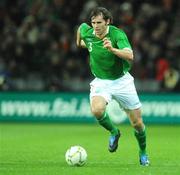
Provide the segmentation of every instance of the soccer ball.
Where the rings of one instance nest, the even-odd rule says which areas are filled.
[[[79,146],[71,146],[66,152],[65,157],[67,164],[71,166],[82,166],[86,163],[87,159],[87,153],[85,149],[83,147]]]

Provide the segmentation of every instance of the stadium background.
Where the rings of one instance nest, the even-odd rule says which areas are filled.
[[[180,5],[178,0],[107,0],[73,0],[69,1],[61,0],[0,0],[0,133],[0,173],[7,174],[59,174],[92,174],[93,168],[95,174],[106,174],[110,172],[114,175],[119,174],[116,169],[123,174],[168,174],[175,175],[180,172],[179,147],[180,99],[180,26],[179,22],[180,16]],[[149,129],[149,138],[151,157],[154,166],[147,170],[141,170],[135,165],[136,160],[130,155],[137,153],[128,145],[136,145],[129,134],[130,128],[126,117],[113,101],[108,108],[114,122],[118,124],[124,133],[129,144],[123,142],[121,156],[108,156],[106,152],[96,145],[86,139],[87,135],[92,140],[99,140],[101,146],[107,142],[107,136],[96,124],[88,125],[96,122],[90,112],[88,95],[89,89],[89,83],[93,78],[88,67],[88,54],[86,50],[78,49],[75,44],[76,31],[79,24],[87,20],[90,10],[96,6],[103,6],[109,9],[114,17],[114,24],[126,32],[133,47],[135,58],[131,73],[135,78],[135,82],[143,107],[143,117]],[[64,153],[71,144],[82,144],[88,150],[89,162],[85,168],[80,170],[68,169],[64,161]],[[162,158],[165,162],[160,164],[158,158]],[[108,160],[113,159],[110,168]],[[121,162],[119,167],[114,161]],[[64,137],[63,133],[67,134],[68,140]],[[129,162],[124,159],[124,156],[128,158]],[[164,147],[157,147],[163,143]],[[91,134],[97,132],[97,136]],[[128,155],[126,149],[129,149]]]
[[[163,0],[159,1],[151,0],[136,0],[120,1],[115,0],[107,1],[100,0],[96,1],[92,0],[74,0],[70,1],[60,0],[39,0],[35,1],[31,0],[26,1],[22,0],[17,0],[12,2],[9,0],[2,0],[0,4],[0,70],[1,105],[0,119],[5,120],[14,120],[13,116],[19,116],[23,121],[24,116],[46,118],[46,116],[57,116],[52,113],[47,115],[48,107],[40,107],[43,114],[39,114],[33,111],[37,109],[32,107],[31,103],[35,101],[38,104],[45,102],[51,103],[49,108],[53,108],[53,105],[58,98],[67,103],[75,98],[77,104],[74,108],[78,109],[78,105],[82,99],[77,96],[84,96],[83,99],[88,102],[89,83],[93,78],[90,72],[88,63],[89,59],[86,49],[78,49],[75,44],[77,26],[83,22],[89,21],[88,16],[92,8],[96,6],[104,6],[111,10],[114,17],[114,24],[124,30],[127,34],[134,51],[135,59],[131,73],[135,78],[135,84],[141,99],[149,102],[149,110],[154,111],[153,106],[156,102],[160,104],[165,103],[167,104],[160,107],[160,119],[167,116],[175,118],[179,121],[180,112],[178,109],[180,98],[179,94],[180,90],[180,56],[179,52],[180,46],[179,21],[180,15],[179,4],[177,0]],[[64,104],[58,106],[59,111],[65,110]],[[86,105],[87,112],[86,116],[92,117]],[[162,101],[156,94],[163,94]],[[163,112],[163,108],[168,109],[169,113]],[[71,111],[66,117],[71,116]],[[63,117],[58,113],[58,118]],[[71,91],[71,95],[66,95]],[[152,96],[151,101],[148,97]],[[158,117],[159,113],[154,114]],[[150,116],[150,113],[144,116]],[[42,97],[40,101],[39,95]],[[46,92],[46,95],[41,94]],[[175,121],[174,119],[169,122]],[[11,95],[12,91],[14,95]],[[169,111],[175,111],[174,113]]]

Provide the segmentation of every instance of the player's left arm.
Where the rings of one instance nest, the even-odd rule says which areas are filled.
[[[110,40],[106,38],[105,38],[103,39],[104,43],[103,43],[105,48],[106,48],[111,52],[117,56],[121,58],[126,59],[128,61],[133,61],[134,58],[132,49],[128,48],[129,47],[121,49],[117,48],[114,48],[112,45]]]

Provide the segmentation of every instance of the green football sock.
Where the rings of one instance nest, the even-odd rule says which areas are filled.
[[[112,135],[117,135],[118,134],[118,130],[114,125],[110,119],[107,113],[105,112],[103,116],[98,120],[99,124],[105,128],[106,130],[110,131]]]
[[[140,154],[145,154],[146,152],[146,135],[145,128],[141,131],[136,131],[136,129],[134,133],[136,138],[137,139],[140,151]]]

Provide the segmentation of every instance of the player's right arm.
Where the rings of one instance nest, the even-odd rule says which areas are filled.
[[[77,31],[76,42],[76,43],[78,47],[86,48],[85,42],[81,39],[80,31],[80,27],[81,27],[80,25]]]

